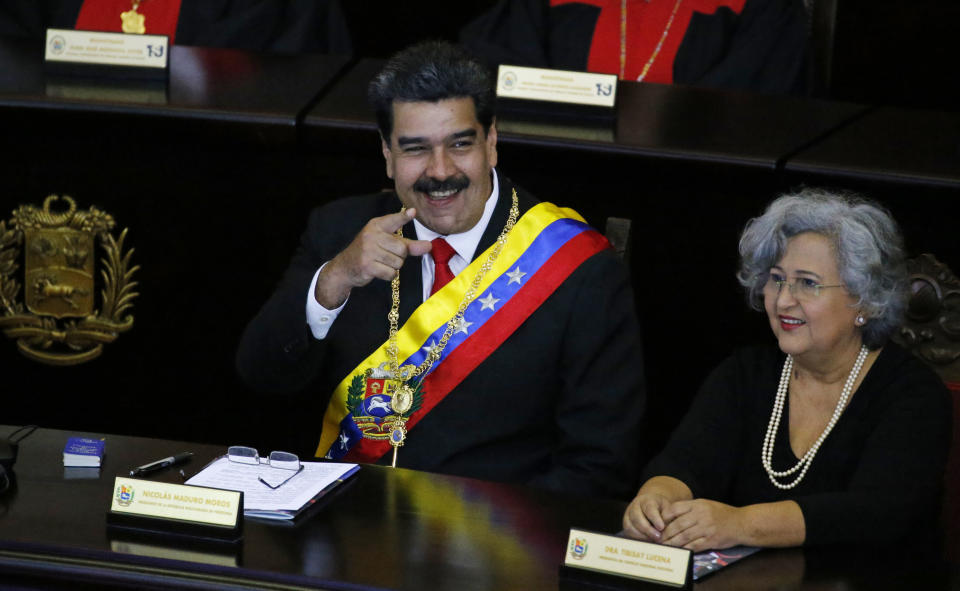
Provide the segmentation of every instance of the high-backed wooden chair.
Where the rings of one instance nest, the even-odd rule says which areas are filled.
[[[942,510],[942,524],[945,530],[944,552],[949,559],[960,560],[960,279],[945,265],[928,253],[908,261],[911,293],[908,305],[906,322],[894,339],[933,367],[943,379],[953,394],[953,438],[944,481],[944,500]]]
[[[928,363],[954,391],[960,390],[960,279],[944,264],[940,262],[931,254],[924,254],[908,262],[911,295],[908,304],[906,321],[894,340]]]
[[[606,225],[604,234],[611,244],[614,250],[626,264],[629,264],[632,222],[629,218],[608,217],[606,221]]]

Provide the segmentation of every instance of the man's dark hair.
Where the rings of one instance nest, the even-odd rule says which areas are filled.
[[[368,89],[368,99],[375,110],[379,129],[383,138],[389,143],[393,124],[392,102],[433,102],[454,98],[473,98],[477,119],[488,134],[494,116],[495,96],[492,74],[485,65],[462,48],[444,41],[429,41],[414,45],[401,51],[390,58],[382,70],[371,82]]]

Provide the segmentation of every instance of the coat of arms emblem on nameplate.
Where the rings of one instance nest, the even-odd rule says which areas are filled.
[[[50,365],[74,365],[92,360],[102,353],[104,345],[112,342],[133,326],[132,301],[137,295],[132,277],[139,267],[130,265],[133,249],[124,250],[127,228],[116,237],[110,233],[116,224],[112,216],[94,207],[80,211],[72,197],[51,195],[45,199],[42,207],[22,205],[15,209],[9,221],[0,220],[0,331],[15,341],[20,352],[30,359]]]

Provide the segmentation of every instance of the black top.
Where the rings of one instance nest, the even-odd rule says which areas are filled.
[[[894,343],[886,345],[820,449],[804,479],[793,490],[780,490],[772,485],[761,463],[761,450],[785,357],[776,347],[740,349],[710,374],[688,413],[664,449],[646,468],[644,478],[665,474],[685,482],[696,498],[707,498],[736,506],[793,499],[800,505],[806,525],[806,545],[839,542],[884,542],[929,529],[939,511],[941,483],[950,441],[952,411],[949,391],[932,371]],[[774,447],[773,469],[783,471],[798,462],[789,445],[789,404],[785,405]]]
[[[352,52],[349,32],[338,0],[283,1],[271,0],[205,0],[201,1],[182,1],[177,25],[176,44],[227,48],[276,53],[324,53],[348,55]],[[73,29],[84,0],[5,0],[0,7],[0,36],[28,37],[42,39],[47,28]]]
[[[673,63],[673,79],[675,83],[717,88],[744,89],[775,93],[800,92],[805,86],[806,69],[805,64],[807,18],[801,0],[747,0],[739,14],[724,6],[714,6],[713,12],[694,12],[686,31],[678,31],[683,37]],[[461,42],[491,63],[575,70],[586,70],[601,8],[594,2],[565,2],[552,7],[550,0],[500,0],[492,9],[461,30]],[[657,29],[649,34],[659,37],[663,29]]]

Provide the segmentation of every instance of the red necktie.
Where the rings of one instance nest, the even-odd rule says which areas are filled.
[[[442,238],[438,237],[432,241],[432,248],[431,252],[434,262],[434,280],[431,292],[431,296],[435,293],[455,277],[448,264],[451,258],[457,252]]]

